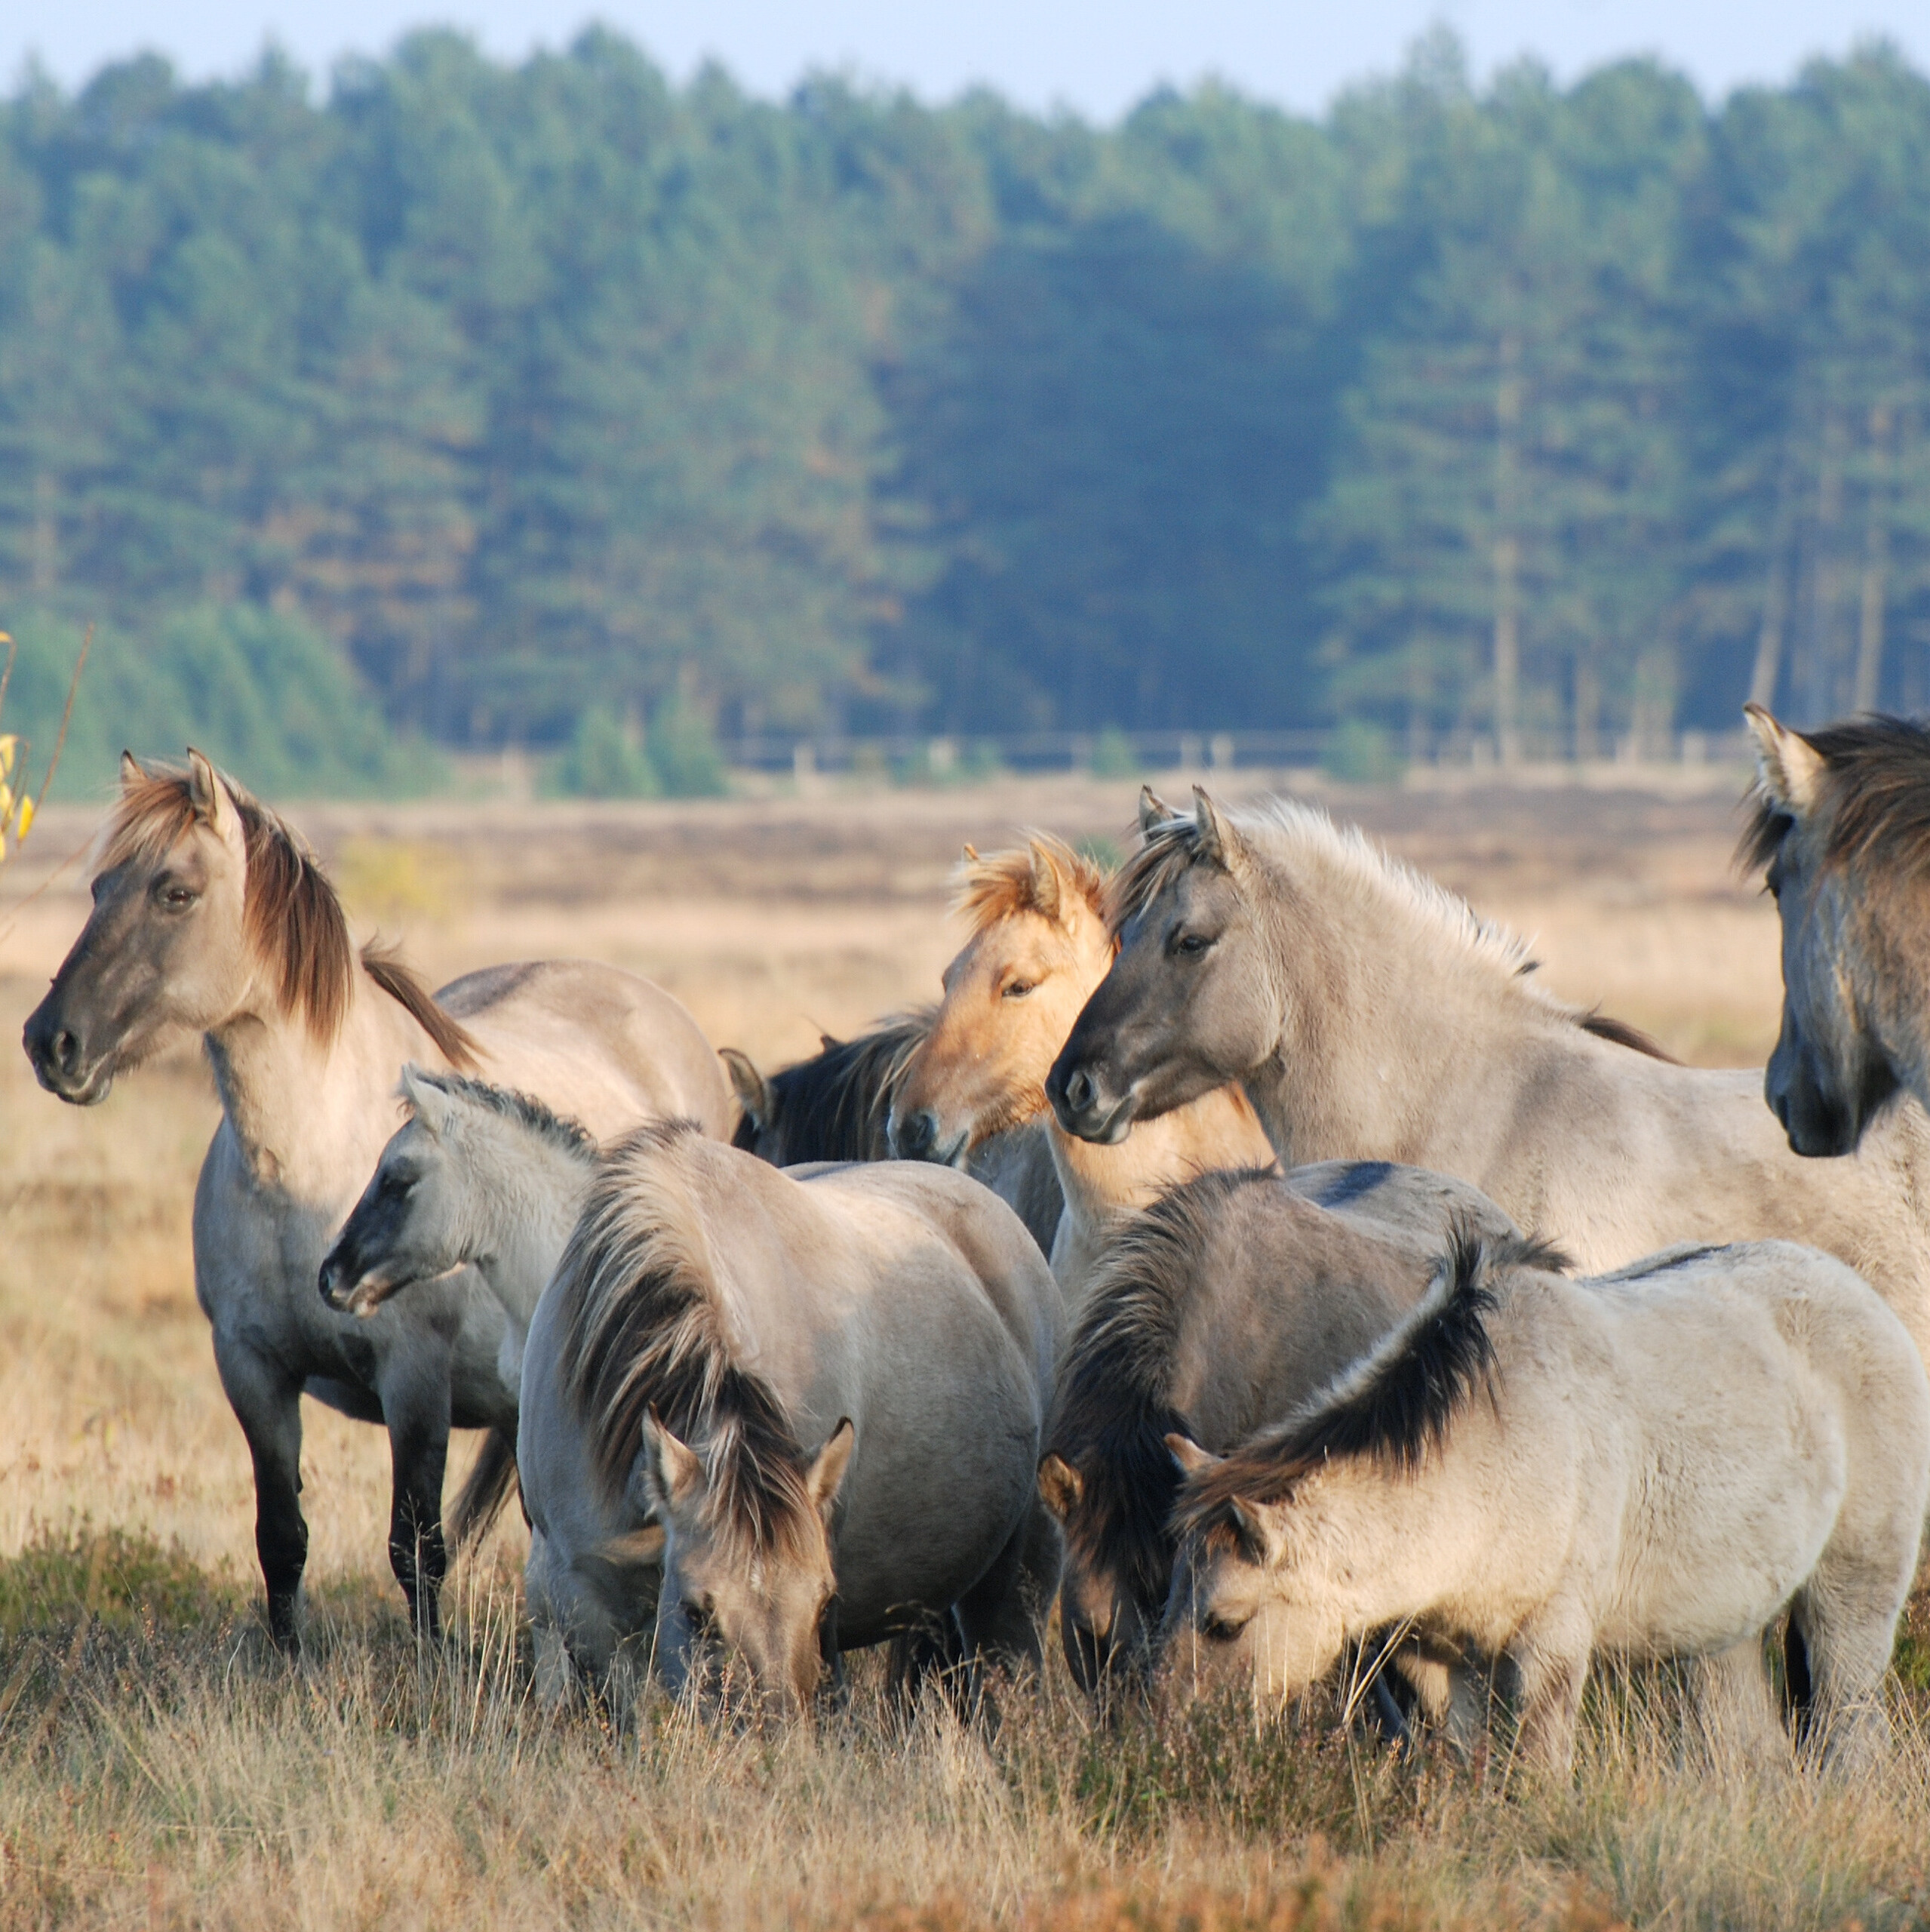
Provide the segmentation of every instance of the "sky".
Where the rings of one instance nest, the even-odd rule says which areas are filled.
[[[1750,82],[1783,82],[1815,53],[1841,56],[1861,38],[1888,37],[1920,69],[1930,66],[1930,0],[598,0],[575,11],[576,0],[0,0],[0,80],[17,75],[33,58],[72,88],[109,60],[150,48],[166,54],[188,78],[238,75],[273,41],[319,78],[345,53],[380,54],[408,28],[434,23],[461,27],[499,57],[564,44],[592,17],[635,39],[681,79],[708,57],[718,59],[754,93],[779,97],[809,70],[837,69],[869,82],[903,85],[933,103],[983,82],[1033,110],[1062,108],[1109,122],[1162,83],[1185,87],[1211,75],[1252,97],[1318,112],[1347,84],[1398,68],[1407,46],[1432,23],[1444,20],[1462,36],[1479,78],[1528,53],[1566,80],[1624,54],[1653,54],[1689,74],[1711,97]]]

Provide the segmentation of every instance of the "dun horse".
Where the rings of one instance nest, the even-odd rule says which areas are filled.
[[[1232,1681],[1268,1704],[1288,1700],[1326,1672],[1348,1641],[1391,1624],[1507,1657],[1519,1673],[1523,1755],[1557,1773],[1570,1766],[1581,1698],[1593,1654],[1694,1659],[1704,1724],[1717,1746],[1761,1760],[1778,1746],[1763,1657],[1763,1631],[1787,1606],[1809,1660],[1812,1740],[1826,1760],[1867,1766],[1887,1737],[1882,1688],[1930,1498],[1930,1383],[1910,1336],[1863,1281],[1835,1259],[1784,1242],[1673,1251],[1618,1274],[1572,1283],[1532,1251],[1461,1232],[1431,1291],[1382,1344],[1300,1414],[1219,1459],[1176,1432],[1169,1446],[1189,1474],[1176,1517],[1183,1539],[1163,1632],[1169,1681],[1179,1694]]]
[[[1174,1432],[1222,1451],[1293,1412],[1392,1330],[1429,1287],[1438,1253],[1457,1222],[1502,1239],[1517,1232],[1505,1216],[1463,1183],[1388,1164],[1331,1164],[1280,1177],[1276,1170],[1212,1172],[1172,1189],[1144,1214],[1126,1217],[1091,1284],[1062,1368],[1040,1487],[1066,1535],[1061,1604],[1062,1639],[1074,1678],[1088,1690],[1143,1676],[1169,1592],[1176,1544],[1168,1521],[1181,1480],[1164,1443]],[[1446,1714],[1449,1681],[1439,1659],[1409,1652],[1402,1663],[1431,1715]]]
[[[1780,912],[1784,996],[1780,1038],[1766,1073],[1766,1097],[1799,1154],[1833,1157],[1855,1150],[1874,1117],[1900,1088],[1930,1107],[1930,730],[1901,719],[1869,717],[1800,734],[1752,705],[1747,713],[1758,744],[1759,771],[1753,821],[1743,841],[1743,857],[1751,866],[1764,866]]]
[[[767,1076],[735,1048],[721,1050],[737,1095],[741,1115],[733,1143],[780,1168],[815,1161],[878,1161],[893,1158],[888,1124],[907,1067],[917,1054],[932,1023],[933,1010],[923,1009],[892,1018],[848,1041],[824,1035],[820,1053]],[[1009,1202],[1044,1253],[1050,1253],[1065,1203],[1040,1127],[1032,1122],[982,1137],[963,1163],[967,1171]]]
[[[321,1268],[321,1290],[331,1306],[367,1314],[403,1288],[405,1303],[425,1282],[463,1264],[472,1266],[502,1306],[506,1334],[498,1367],[520,1409],[516,1456],[532,1540],[526,1567],[526,1600],[535,1639],[538,1694],[549,1704],[567,1694],[573,1665],[597,1683],[616,1679],[619,1702],[635,1661],[625,1647],[654,1624],[663,1535],[625,1494],[610,1495],[593,1478],[592,1444],[575,1407],[564,1398],[560,1331],[541,1302],[591,1191],[599,1152],[586,1133],[526,1096],[454,1075],[405,1068],[401,1088],[410,1116],[386,1146],[375,1172]]]
[[[1074,1308],[1120,1213],[1148,1206],[1163,1188],[1200,1171],[1271,1164],[1273,1150],[1240,1088],[1222,1088],[1137,1129],[1122,1145],[1095,1147],[1065,1134],[1052,1118],[1043,1090],[1045,1076],[1085,1001],[1104,977],[1114,953],[1104,912],[1104,880],[1098,868],[1053,838],[1035,834],[1025,845],[983,860],[968,848],[954,909],[973,921],[973,934],[944,974],[944,998],[899,1069],[891,1114],[893,1146],[901,1156],[973,1166],[1000,1140],[1044,1124],[1065,1210],[1054,1238],[1044,1244],[1063,1291]]]
[[[1787,1237],[1825,1248],[1864,1274],[1930,1352],[1930,1124],[1917,1109],[1897,1109],[1872,1127],[1862,1155],[1824,1167],[1794,1156],[1762,1102],[1757,1075],[1684,1068],[1627,1043],[1627,1032],[1557,1001],[1535,983],[1519,943],[1477,920],[1463,903],[1306,806],[1283,801],[1229,816],[1202,793],[1191,817],[1149,811],[1146,845],[1117,881],[1111,906],[1122,947],[1110,974],[1083,1011],[1046,1084],[1059,1118],[1070,1131],[1102,1142],[1231,1079],[1243,1080],[1283,1161],[1386,1158],[1471,1181],[1523,1226],[1550,1230],[1590,1269],[1613,1268],[1676,1241]]]
[[[250,1446],[257,1495],[257,1541],[275,1641],[293,1650],[308,1534],[300,1502],[302,1394],[389,1429],[394,1467],[390,1555],[419,1629],[432,1632],[445,1557],[440,1505],[450,1426],[494,1431],[484,1481],[498,1496],[506,1488],[516,1409],[496,1370],[504,1327],[497,1303],[471,1272],[449,1278],[364,1321],[328,1310],[315,1289],[322,1254],[395,1127],[394,1083],[406,1061],[490,1067],[563,1106],[602,1134],[645,1118],[689,1114],[719,1133],[729,1128],[729,1097],[720,1063],[683,1008],[647,981],[579,961],[499,966],[457,980],[435,1001],[407,969],[365,948],[358,961],[340,903],[306,847],[281,820],[192,752],[186,768],[144,771],[128,758],[97,876],[93,912],[24,1034],[41,1084],[77,1104],[104,1100],[116,1075],[184,1035],[203,1035],[224,1109],[197,1187],[193,1224],[197,1294],[211,1323],[222,1383]]]
[[[666,1531],[655,1657],[668,1684],[680,1691],[740,1662],[761,1700],[787,1710],[801,1708],[844,1650],[878,1643],[933,1615],[953,1618],[968,1657],[1036,1660],[1037,1617],[1056,1581],[1058,1539],[1034,1491],[1037,1446],[1062,1335],[1059,1296],[1036,1246],[1011,1211],[979,1183],[947,1170],[897,1162],[782,1171],[675,1125],[635,1131],[608,1151],[538,1318],[556,1324],[561,1391],[586,1429],[603,1503],[653,1515]]]

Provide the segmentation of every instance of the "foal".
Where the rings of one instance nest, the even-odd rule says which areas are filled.
[[[1237,1683],[1264,1705],[1284,1703],[1323,1675],[1348,1641],[1391,1624],[1509,1658],[1521,1681],[1520,1748],[1530,1762],[1561,1774],[1571,1764],[1583,1686],[1593,1653],[1692,1659],[1712,1740],[1760,1757],[1775,1740],[1761,1638],[1786,1605],[1807,1647],[1814,1738],[1827,1761],[1867,1766],[1888,1736],[1882,1688],[1930,1500],[1930,1380],[1902,1324],[1855,1274],[1827,1255],[1782,1242],[1673,1251],[1615,1274],[1571,1282],[1532,1249],[1461,1229],[1429,1293],[1380,1346],[1289,1418],[1218,1458],[1176,1431],[1169,1445],[1188,1475],[1174,1517],[1182,1540],[1162,1635],[1174,1695]]]

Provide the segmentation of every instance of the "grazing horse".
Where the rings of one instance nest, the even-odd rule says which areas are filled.
[[[1566,1774],[1592,1655],[1691,1659],[1706,1729],[1716,1746],[1759,1759],[1781,1749],[1769,1698],[1762,1633],[1787,1606],[1804,1639],[1812,1676],[1811,1742],[1824,1761],[1865,1768],[1887,1740],[1882,1686],[1930,1500],[1930,1383],[1910,1337],[1863,1281],[1834,1258],[1785,1242],[1675,1250],[1613,1275],[1572,1282],[1533,1248],[1461,1229],[1431,1290],[1381,1344],[1300,1411],[1220,1458],[1176,1431],[1169,1445],[1188,1475],[1174,1516],[1181,1542],[1161,1641],[1173,1694],[1237,1683],[1263,1703],[1283,1703],[1326,1672],[1349,1641],[1392,1624],[1507,1657],[1520,1680],[1520,1748],[1530,1763]]]
[[[1824,1165],[1796,1157],[1761,1101],[1758,1075],[1685,1068],[1628,1044],[1629,1031],[1561,1002],[1538,986],[1520,943],[1477,918],[1464,903],[1305,804],[1280,800],[1230,815],[1201,792],[1194,815],[1169,817],[1151,801],[1144,848],[1116,881],[1111,903],[1121,949],[1106,980],[1086,1006],[1046,1084],[1059,1118],[1070,1131],[1102,1142],[1232,1078],[1243,1081],[1283,1161],[1384,1158],[1455,1175],[1475,1185],[1523,1226],[1548,1230],[1589,1270],[1614,1268],[1680,1240],[1796,1239],[1834,1253],[1870,1280],[1930,1352],[1930,1123],[1916,1107],[1898,1108],[1873,1127],[1858,1156]]]
[[[556,1324],[560,1392],[584,1427],[603,1503],[653,1515],[666,1531],[655,1660],[673,1692],[741,1660],[761,1700],[794,1712],[845,1651],[888,1639],[932,1617],[952,1619],[967,1656],[1037,1660],[1037,1623],[1056,1580],[1057,1537],[1034,1492],[1037,1451],[1062,1336],[1060,1300],[1048,1269],[1016,1215],[986,1188],[949,1170],[898,1161],[782,1171],[676,1124],[636,1131],[608,1149],[538,1317]]]
[[[1766,1073],[1765,1095],[1798,1154],[1832,1157],[1854,1151],[1872,1120],[1900,1088],[1930,1107],[1930,729],[1901,718],[1872,717],[1841,722],[1813,734],[1796,733],[1753,704],[1745,712],[1757,743],[1759,776],[1741,857],[1751,869],[1763,866],[1780,914],[1784,996],[1780,1038]]]
[[[516,1409],[496,1371],[504,1326],[495,1297],[467,1270],[363,1320],[331,1312],[315,1292],[320,1260],[395,1124],[395,1081],[405,1062],[490,1066],[563,1106],[600,1133],[675,1113],[727,1131],[730,1105],[721,1066],[687,1013],[660,989],[617,970],[574,961],[506,964],[465,977],[434,998],[407,969],[367,949],[355,955],[340,901],[306,845],[281,820],[192,751],[186,768],[145,771],[127,758],[85,926],[24,1032],[26,1048],[44,1087],[76,1104],[103,1100],[117,1074],[185,1035],[203,1035],[224,1110],[198,1182],[192,1224],[197,1294],[212,1326],[217,1365],[254,1460],[258,1546],[274,1639],[292,1653],[308,1534],[300,1503],[302,1394],[389,1431],[394,1471],[389,1554],[419,1631],[433,1632],[446,1555],[440,1510],[451,1425],[493,1431],[472,1497],[478,1509],[506,1493]]]
[[[1034,833],[1024,846],[984,859],[968,847],[953,910],[972,921],[972,935],[944,973],[944,998],[899,1066],[890,1118],[893,1148],[900,1156],[973,1167],[999,1139],[1043,1123],[1065,1211],[1046,1251],[1073,1311],[1120,1213],[1148,1207],[1164,1188],[1202,1171],[1271,1164],[1273,1149],[1240,1087],[1225,1086],[1136,1129],[1122,1144],[1097,1147],[1066,1134],[1051,1117],[1043,1083],[1080,1008],[1106,974],[1115,949],[1105,917],[1105,878],[1096,866],[1053,837]]]
[[[1126,1217],[1089,1288],[1062,1363],[1039,1482],[1067,1542],[1060,1595],[1062,1642],[1074,1678],[1089,1693],[1143,1678],[1168,1595],[1176,1544],[1168,1522],[1181,1481],[1164,1441],[1174,1432],[1222,1451],[1295,1411],[1393,1329],[1430,1286],[1440,1248],[1456,1223],[1504,1239],[1518,1232],[1505,1216],[1463,1183],[1388,1164],[1329,1164],[1281,1177],[1277,1170],[1212,1172],[1172,1188],[1143,1214]],[[1444,1715],[1449,1681],[1437,1660],[1407,1653],[1402,1660],[1430,1715]]]
[[[814,1161],[880,1161],[895,1158],[888,1126],[899,1086],[931,1025],[934,1010],[927,1008],[893,1017],[848,1041],[824,1035],[819,1054],[765,1076],[739,1049],[721,1050],[739,1100],[739,1118],[733,1143],[780,1168]],[[982,1137],[963,1165],[1014,1208],[1043,1253],[1050,1254],[1065,1205],[1042,1130],[1036,1124],[1026,1123]]]

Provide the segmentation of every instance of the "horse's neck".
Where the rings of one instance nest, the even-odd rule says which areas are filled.
[[[1489,1128],[1541,1059],[1536,1046],[1569,1023],[1516,983],[1498,964],[1470,952],[1456,936],[1443,934],[1408,908],[1353,894],[1295,894],[1299,907],[1325,897],[1337,918],[1320,946],[1308,945],[1305,934],[1280,929],[1273,937],[1277,979],[1293,989],[1274,1055],[1244,1083],[1271,1143],[1289,1168],[1332,1158],[1382,1159],[1464,1173],[1452,1156]]]
[[[478,1269],[511,1318],[526,1329],[573,1230],[593,1177],[592,1162],[555,1146],[536,1134],[518,1135],[512,1160],[493,1172],[479,1175],[479,1207],[484,1223]]]
[[[315,1039],[302,1017],[280,1012],[264,999],[262,1011],[241,1014],[206,1035],[206,1044],[226,1118],[254,1180],[304,1202],[332,1210],[352,1197],[364,1183],[398,1118],[394,1091],[400,1069],[410,1058],[436,1066],[441,1057],[419,1025],[357,971],[347,1011],[335,1039],[325,1044]]]
[[[1071,1313],[1075,1318],[1094,1267],[1104,1254],[1119,1217],[1148,1208],[1164,1191],[1203,1172],[1271,1164],[1274,1153],[1260,1122],[1243,1091],[1236,1086],[1216,1091],[1166,1115],[1135,1124],[1123,1142],[1108,1146],[1091,1143],[1066,1134],[1048,1114],[1050,1146],[1065,1202],[1065,1212],[1050,1260]]]

